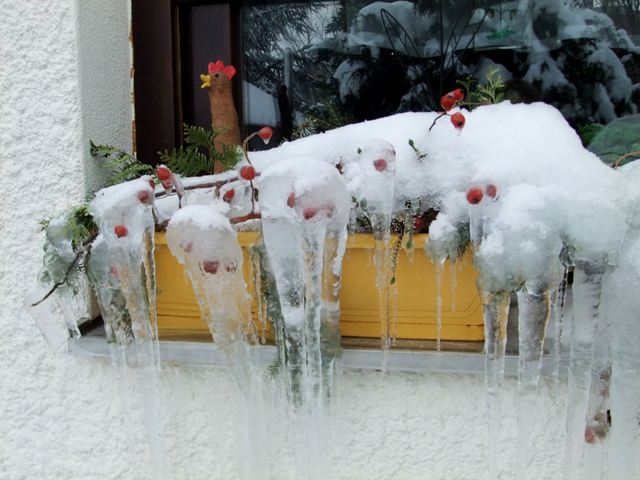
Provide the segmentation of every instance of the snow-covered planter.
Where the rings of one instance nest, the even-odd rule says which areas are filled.
[[[436,208],[438,212],[424,249],[439,273],[445,259],[457,260],[470,247],[478,274],[477,287],[483,303],[490,430],[490,476],[496,478],[506,333],[511,292],[517,292],[519,307],[518,478],[525,478],[529,463],[530,403],[538,388],[540,363],[547,324],[552,316],[562,326],[561,308],[567,270],[574,270],[574,314],[570,342],[567,472],[578,472],[585,448],[608,448],[612,478],[636,478],[640,435],[636,417],[640,411],[640,351],[635,347],[640,339],[640,312],[634,292],[640,282],[637,257],[640,169],[634,163],[614,171],[588,152],[558,111],[544,104],[514,105],[507,102],[462,113],[456,110],[456,92],[442,101],[453,122],[437,121],[437,113],[409,113],[349,126],[251,154],[232,171],[215,176],[181,180],[170,171],[157,171],[165,190],[152,196],[147,177],[99,192],[90,208],[100,226],[88,266],[100,300],[115,359],[121,358],[146,372],[157,366],[155,293],[156,281],[152,227],[166,227],[168,247],[187,272],[204,319],[226,358],[248,416],[260,404],[264,379],[255,359],[260,337],[251,319],[247,284],[242,274],[246,262],[238,238],[238,230],[254,230],[262,235],[251,256],[261,306],[271,324],[279,354],[277,367],[302,436],[312,424],[321,432],[340,358],[339,295],[349,229],[368,225],[372,233],[383,350],[390,348],[395,284],[395,249],[391,239],[392,223]],[[325,465],[313,455],[322,451],[323,436],[314,434],[303,442],[311,465]],[[253,415],[249,424],[259,439],[261,422]],[[156,459],[161,449],[156,439]]]

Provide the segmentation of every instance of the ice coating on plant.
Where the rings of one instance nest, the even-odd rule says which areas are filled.
[[[166,474],[164,443],[160,420],[162,418],[158,388],[160,364],[156,318],[156,298],[154,248],[154,234],[155,228],[152,211],[154,193],[149,181],[150,177],[145,177],[98,191],[89,207],[101,233],[95,241],[88,266],[88,273],[97,294],[107,333],[113,365],[116,369],[116,378],[123,382],[132,375],[127,371],[132,370],[142,396],[146,429],[151,453],[154,478],[163,479]],[[120,386],[119,391],[127,391],[127,387]],[[123,397],[123,406],[127,403]]]
[[[224,213],[228,208],[222,201],[209,206],[193,205],[182,208],[172,216],[167,229],[167,243],[172,253],[185,267],[198,301],[203,319],[207,322],[215,343],[224,354],[236,388],[236,400],[238,407],[235,412],[235,421],[247,425],[241,431],[248,431],[248,435],[237,435],[237,450],[242,459],[238,463],[242,478],[249,480],[263,478],[268,474],[268,458],[264,457],[265,430],[262,415],[263,406],[261,373],[253,360],[253,346],[258,340],[251,316],[251,303],[243,273],[243,257],[236,233]]]
[[[278,292],[282,325],[275,325],[285,342],[279,362],[284,373],[287,394],[296,408],[296,441],[300,446],[296,451],[296,462],[301,478],[328,478],[328,437],[324,418],[333,385],[334,372],[340,355],[339,312],[339,294],[342,259],[345,250],[350,201],[344,180],[333,166],[310,157],[293,157],[264,170],[258,183],[265,249]]]
[[[82,259],[74,249],[72,235],[66,223],[67,217],[64,215],[51,220],[45,228],[45,239],[43,265],[39,273],[38,282],[26,296],[23,303],[24,307],[34,320],[51,351],[57,351],[64,348],[69,337],[78,339],[81,335],[78,325],[85,320],[90,320],[90,299],[89,288],[85,277],[80,274]],[[64,320],[64,328],[54,320],[61,314]],[[79,251],[84,246],[77,246]]]
[[[378,306],[381,329],[381,344],[384,354],[385,369],[392,340],[392,315],[391,310],[392,296],[392,260],[390,248],[391,223],[394,206],[394,193],[396,162],[396,150],[391,143],[379,139],[375,139],[366,143],[359,151],[359,159],[360,175],[357,180],[351,183],[355,185],[360,209],[369,220],[374,238],[374,262],[376,269],[376,284],[378,291]]]

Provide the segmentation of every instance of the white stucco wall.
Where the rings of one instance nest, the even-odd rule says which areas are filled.
[[[0,174],[2,181],[0,211],[0,479],[77,480],[105,479],[138,480],[150,478],[145,444],[141,439],[128,446],[110,364],[105,360],[50,354],[30,318],[21,311],[22,298],[39,269],[42,240],[37,221],[80,201],[88,188],[97,184],[101,175],[87,155],[87,138],[130,147],[129,64],[127,6],[124,0],[1,0],[0,5]],[[480,376],[431,374],[388,374],[384,379],[372,372],[348,371],[344,376],[333,422],[335,479],[415,479],[479,480],[487,478],[484,383]],[[162,374],[162,395],[171,479],[235,479],[230,385],[225,373],[214,369],[167,366]],[[534,431],[537,479],[559,479],[564,431],[565,387],[544,382]],[[506,383],[504,457],[509,464],[513,461],[515,383],[511,380]],[[140,420],[132,426],[133,437],[140,438],[143,433]],[[133,416],[139,418],[139,405],[134,401]],[[283,470],[277,479],[293,478]]]

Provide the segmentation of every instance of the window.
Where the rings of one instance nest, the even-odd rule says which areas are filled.
[[[238,111],[245,133],[265,124],[274,127],[279,138],[290,138],[350,123],[404,111],[437,109],[440,96],[456,86],[456,81],[469,77],[485,83],[487,72],[494,68],[506,83],[505,98],[527,102],[541,100],[557,106],[588,145],[596,132],[616,118],[636,113],[640,97],[640,56],[636,43],[640,37],[640,9],[632,2],[601,0],[530,2],[526,9],[518,1],[428,1],[374,2],[367,0],[278,1],[252,0],[233,2],[183,0],[133,1],[133,28],[135,59],[137,149],[141,158],[154,163],[156,152],[180,141],[182,122],[206,126],[209,122],[207,102],[203,98],[198,77],[210,60],[220,59],[239,68],[233,85]],[[627,139],[618,137],[614,155],[633,147]],[[251,147],[261,148],[260,141]]]

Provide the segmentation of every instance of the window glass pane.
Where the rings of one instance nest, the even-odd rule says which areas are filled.
[[[254,2],[243,9],[244,99],[245,122],[251,129],[263,124],[276,127],[283,136],[289,138],[350,123],[406,111],[437,110],[441,94],[457,87],[456,80],[469,78],[485,84],[488,71],[497,70],[506,84],[505,97],[514,101],[544,101],[555,105],[587,142],[600,127],[622,116],[635,114],[640,96],[638,86],[640,71],[638,42],[640,2],[623,0],[545,1],[416,1],[374,2],[358,0],[290,3]]]

